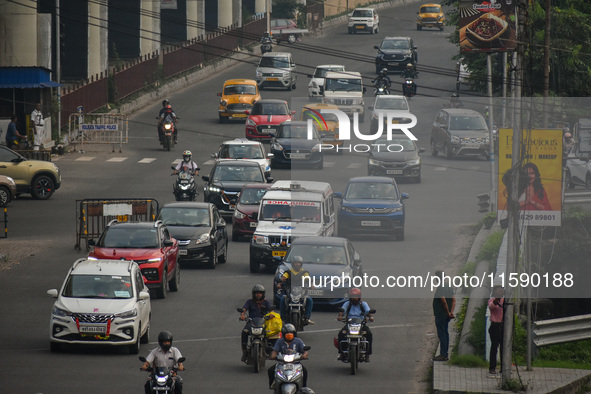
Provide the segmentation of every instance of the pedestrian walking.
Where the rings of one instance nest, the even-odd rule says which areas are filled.
[[[503,356],[503,325],[504,311],[503,307],[504,303],[504,291],[502,287],[497,285],[493,287],[492,296],[488,301],[488,305],[490,312],[490,326],[488,331],[490,336],[491,344],[489,356],[489,374],[496,375],[497,355],[498,348],[500,348],[500,355],[501,361]]]
[[[33,135],[33,150],[39,150],[43,140],[44,136],[44,120],[43,115],[41,111],[41,104],[37,103],[35,108],[31,114],[31,120]]]
[[[446,282],[444,279],[444,273],[441,271],[436,271],[434,275],[440,278],[440,284],[435,293],[433,301],[433,310],[437,332],[440,344],[440,354],[432,359],[435,361],[448,361],[449,357],[448,351],[449,349],[449,334],[448,327],[449,321],[455,317],[453,313],[455,306],[455,299],[453,290],[451,286],[450,279]]]

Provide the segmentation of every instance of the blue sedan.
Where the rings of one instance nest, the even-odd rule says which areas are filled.
[[[363,234],[394,234],[397,240],[404,240],[404,234],[405,212],[404,201],[410,197],[407,193],[400,193],[395,180],[388,177],[366,176],[368,177],[358,177],[350,179],[344,194],[335,193],[335,197],[343,199],[338,214],[338,232],[339,236]]]

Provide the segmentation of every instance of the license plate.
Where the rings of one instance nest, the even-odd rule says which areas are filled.
[[[294,369],[294,365],[292,364],[284,364],[283,367],[284,370],[290,370]]]
[[[323,296],[324,294],[324,290],[321,290],[311,289],[307,291],[307,294],[310,296]]]
[[[258,222],[250,222],[250,227],[257,227]]]
[[[248,116],[245,114],[235,114],[231,116],[234,116],[232,117],[243,118]]]
[[[366,27],[362,26],[359,26],[359,25],[355,27],[358,29],[363,29]]]
[[[386,174],[393,175],[399,175],[403,174],[403,170],[386,170]]]
[[[95,326],[89,325],[80,325],[79,331],[80,333],[97,334],[105,334],[106,332],[106,325]]]
[[[361,221],[361,226],[381,226],[381,222],[379,221]]]
[[[274,77],[272,78],[267,78],[267,81],[278,81],[279,79]]]
[[[272,256],[275,257],[282,257],[286,255],[286,251],[272,251]]]
[[[305,159],[307,156],[307,154],[303,153],[291,153],[290,158],[293,159]]]
[[[393,62],[389,64],[393,66],[398,66],[399,64],[399,62]]]
[[[268,133],[274,133],[276,130],[273,128],[269,128],[267,129],[261,129],[260,132],[263,133],[267,134]]]
[[[469,143],[465,146],[468,148],[474,149],[478,149],[480,148],[480,144],[478,143]]]
[[[188,251],[184,249],[179,249],[179,255],[187,255],[188,253]]]

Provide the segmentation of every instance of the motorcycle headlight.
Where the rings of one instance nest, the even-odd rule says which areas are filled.
[[[71,312],[68,311],[54,306],[53,311],[52,309],[52,314],[56,316],[64,317],[71,316]]]
[[[282,145],[280,145],[280,144],[276,142],[272,144],[272,148],[273,150],[282,151],[283,149]]]
[[[256,125],[256,123],[251,119],[247,119],[246,124],[246,126],[250,126],[255,127]]]
[[[196,244],[199,244],[206,243],[210,241],[210,236],[207,232],[206,234],[203,234],[197,239]]]
[[[460,138],[458,136],[452,135],[451,138],[451,143],[460,143]]]
[[[263,329],[263,327],[253,327],[251,330],[253,335],[262,335]]]
[[[166,384],[168,379],[168,375],[164,375],[166,376],[157,376],[156,380],[158,385],[161,386],[165,385]]]
[[[127,318],[136,317],[137,315],[137,310],[133,309],[127,311],[115,314],[116,317],[124,319]]]
[[[165,123],[164,128],[167,130],[171,129],[171,124],[166,124]]]
[[[255,234],[253,238],[255,243],[262,245],[267,244],[269,244],[269,241],[268,236],[258,235]]]
[[[240,220],[245,218],[246,216],[245,214],[237,210],[235,210],[233,216],[238,219],[240,219]]]

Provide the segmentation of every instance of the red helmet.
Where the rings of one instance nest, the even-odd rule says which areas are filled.
[[[172,108],[171,105],[166,105],[165,110],[165,112],[172,112]]]
[[[349,298],[360,298],[361,296],[361,290],[358,288],[354,288],[350,290],[349,294]]]

